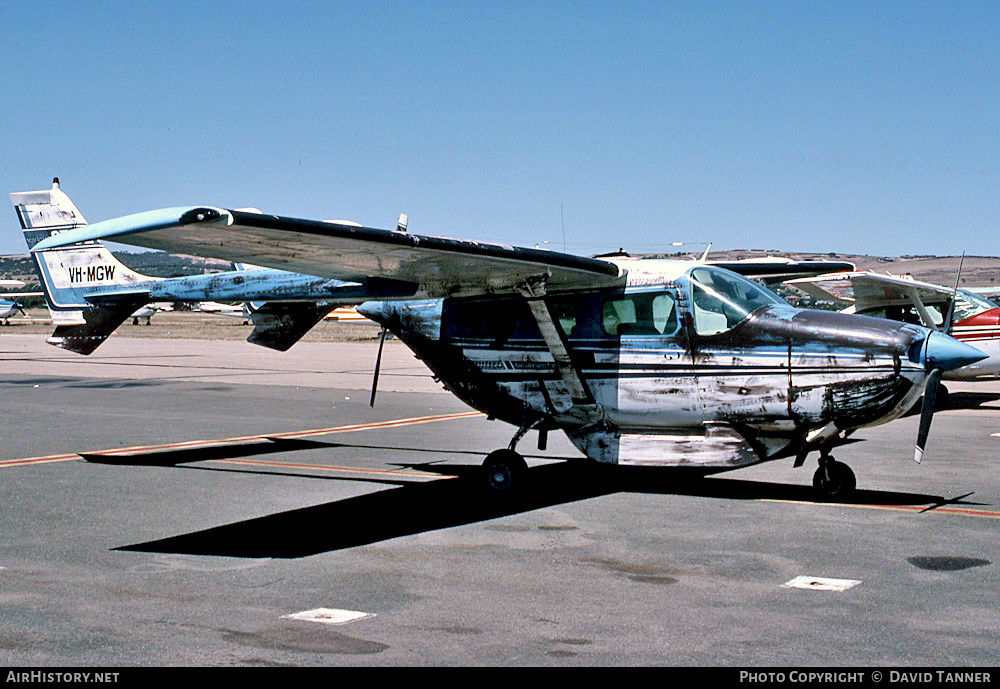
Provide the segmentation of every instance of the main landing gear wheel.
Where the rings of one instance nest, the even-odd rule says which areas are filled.
[[[842,499],[853,493],[856,487],[856,477],[848,465],[829,457],[820,460],[820,465],[813,477],[813,485],[824,497]]]
[[[501,496],[509,496],[519,493],[525,481],[527,466],[523,458],[515,451],[508,449],[500,449],[489,454],[484,461],[482,468],[486,487],[492,495]]]

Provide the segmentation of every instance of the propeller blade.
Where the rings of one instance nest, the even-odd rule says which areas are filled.
[[[375,399],[380,369],[380,364],[387,331],[386,327],[383,326],[381,330],[378,352],[374,371],[371,395],[370,400],[370,407],[373,407]]]
[[[917,439],[913,458],[917,463],[921,462],[935,408],[937,392],[943,371],[939,368],[934,368],[928,376],[922,405]]]

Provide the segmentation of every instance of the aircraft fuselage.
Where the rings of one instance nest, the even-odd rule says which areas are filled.
[[[588,457],[604,463],[735,468],[820,447],[845,431],[886,422],[906,412],[921,395],[926,373],[922,351],[928,329],[879,319],[799,309],[777,302],[764,304],[748,315],[699,312],[696,289],[682,275],[676,280],[616,290],[548,295],[545,301],[573,362],[591,397],[589,414],[580,414],[581,401],[572,397],[525,299],[513,295],[454,299],[366,303],[358,310],[389,328],[427,364],[446,387],[475,408],[520,427],[561,428]]]

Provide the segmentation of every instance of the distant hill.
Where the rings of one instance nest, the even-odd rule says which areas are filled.
[[[773,250],[729,250],[709,253],[709,260],[735,260],[749,258],[760,258],[770,256],[787,258],[795,260],[834,260],[854,263],[858,269],[898,275],[910,274],[917,280],[948,286],[954,285],[960,262],[962,266],[960,283],[962,287],[991,286],[1000,284],[1000,257],[966,256],[963,263],[961,256],[949,256],[945,257],[905,255],[897,257],[884,257],[831,252],[827,253],[792,252]],[[648,257],[678,257],[664,254],[655,254]]]
[[[835,260],[853,262],[859,269],[895,274],[910,274],[916,279],[941,285],[953,285],[961,257],[914,256],[884,257],[829,252],[824,253],[793,252],[770,250],[745,249],[711,252],[708,257],[713,260],[731,260],[772,256],[789,258],[795,260]],[[138,252],[116,251],[115,256],[133,270],[150,276],[171,277],[229,270],[229,263],[225,261],[159,252]],[[961,286],[992,286],[1000,284],[1000,257],[966,256],[962,267]],[[0,256],[0,278],[23,280],[34,290],[38,290],[38,282],[31,259],[26,255]],[[646,254],[651,258],[683,258],[691,255]]]

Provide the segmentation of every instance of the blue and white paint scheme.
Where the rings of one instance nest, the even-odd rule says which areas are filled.
[[[733,272],[703,262],[588,258],[555,252],[446,238],[196,205],[143,213],[64,232],[35,244],[36,254],[101,240],[250,263],[313,278],[280,296],[307,301],[324,289],[351,294],[361,313],[379,323],[414,350],[448,389],[473,407],[518,428],[508,447],[490,454],[484,463],[485,485],[502,494],[518,489],[527,468],[515,445],[532,429],[543,446],[548,431],[562,430],[589,459],[605,464],[695,468],[710,473],[793,456],[798,467],[813,450],[821,457],[813,483],[827,495],[841,496],[855,487],[853,472],[829,454],[855,430],[895,420],[925,396],[915,457],[922,455],[933,411],[933,394],[942,373],[983,358],[982,352],[929,328],[880,319],[793,308],[765,288]],[[244,282],[240,300],[275,299],[280,279],[271,273],[258,284]],[[101,293],[87,292],[84,301],[100,303]],[[200,297],[208,298],[208,286],[199,281]]]
[[[364,293],[357,284],[259,267],[177,278],[157,278],[135,272],[122,263],[97,239],[89,239],[69,246],[46,249],[38,245],[65,232],[88,232],[87,222],[61,188],[57,177],[49,190],[12,193],[11,198],[38,273],[56,330],[48,340],[51,344],[83,354],[90,354],[127,318],[146,318],[156,311],[152,304],[169,302],[236,301],[256,302],[248,315],[256,326],[248,339],[255,343],[281,350],[287,349],[332,309]],[[166,212],[142,214],[146,218],[162,218]]]

